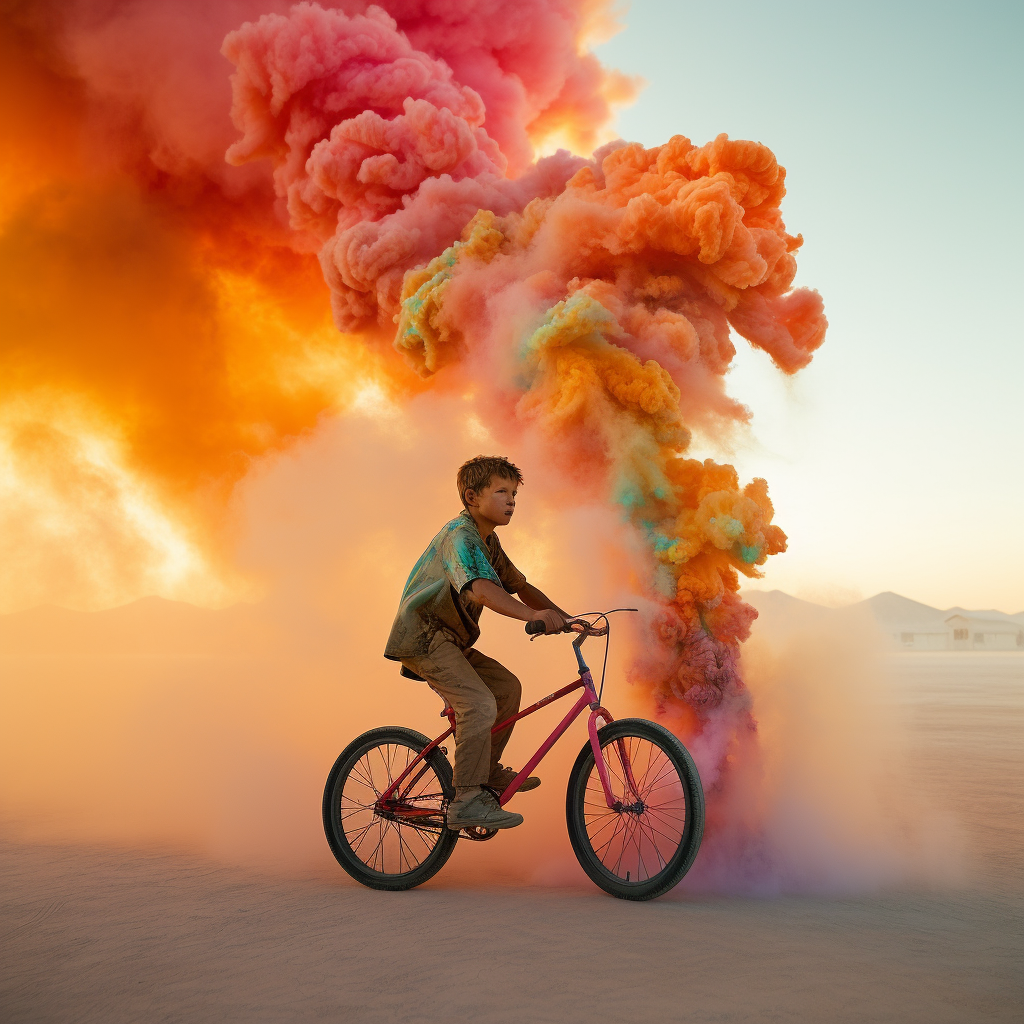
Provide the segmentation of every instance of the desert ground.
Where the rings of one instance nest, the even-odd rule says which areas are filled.
[[[175,844],[86,835],[76,808],[79,783],[72,758],[61,769],[69,835],[31,829],[8,812],[0,852],[0,1019],[12,1022],[351,1022],[715,1021],[946,1022],[1019,1021],[1024,1013],[1024,825],[1020,781],[1024,760],[1024,655],[890,654],[892,709],[909,739],[903,768],[916,792],[942,809],[955,828],[931,841],[960,844],[961,866],[949,876],[818,886],[807,892],[744,895],[684,885],[660,900],[639,904],[614,900],[567,870],[497,882],[469,869],[472,850],[460,852],[434,880],[414,892],[382,893],[361,888],[324,858],[309,867],[263,867],[223,842],[206,856]],[[245,843],[245,821],[231,820]]]
[[[1021,896],[987,891],[885,893],[853,898],[774,898],[673,897],[637,905],[579,889],[461,887],[445,877],[409,894],[389,894],[360,889],[346,882],[284,881],[218,868],[196,860],[79,848],[4,845],[3,850],[4,970],[0,990],[5,1019],[13,1022],[130,1021],[544,1022],[585,1021],[856,1021],[945,1022],[1018,1021],[1021,1009]]]

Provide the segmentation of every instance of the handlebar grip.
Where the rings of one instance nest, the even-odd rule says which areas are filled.
[[[532,635],[544,633],[545,629],[544,621],[538,620],[527,621],[525,628],[525,632],[530,635]]]

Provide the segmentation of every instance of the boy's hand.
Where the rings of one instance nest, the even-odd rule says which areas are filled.
[[[598,637],[606,635],[608,631],[607,625],[598,626],[585,619],[575,619],[571,621],[569,628],[576,633],[584,633],[589,636]]]
[[[557,610],[550,608],[541,610],[537,610],[530,620],[543,622],[545,636],[563,631],[566,626],[566,619]]]

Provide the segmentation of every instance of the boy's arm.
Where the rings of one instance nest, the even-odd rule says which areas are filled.
[[[557,612],[565,619],[569,619],[570,615],[558,606],[540,590],[529,583],[525,583],[519,588],[518,595],[522,602],[532,609],[540,610],[547,609],[552,609]]]
[[[518,594],[522,601],[531,608],[541,610],[549,609],[561,615],[564,621],[572,617],[569,614],[555,604],[542,591],[527,582],[519,586]],[[607,631],[607,626],[591,626],[587,627],[590,635],[603,636]]]
[[[525,590],[531,599],[539,599],[542,603],[534,604],[518,600],[492,581],[477,577],[469,586],[474,598],[486,607],[499,613],[523,621],[544,621],[546,633],[560,632],[565,626],[566,614],[556,607],[538,590],[527,584],[520,591],[526,601]]]

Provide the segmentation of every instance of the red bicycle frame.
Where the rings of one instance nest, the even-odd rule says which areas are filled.
[[[622,803],[615,798],[598,737],[598,718],[609,724],[615,720],[600,704],[589,667],[584,662],[580,648],[586,636],[584,632],[573,644],[580,671],[578,679],[492,727],[492,735],[577,689],[584,690],[575,704],[498,798],[501,806],[509,801],[551,748],[585,708],[590,707],[588,733],[607,805],[612,810],[622,810]],[[377,807],[392,814],[398,814],[404,818],[436,816],[436,809],[414,807],[405,802],[405,797],[427,770],[425,760],[434,749],[455,732],[456,722],[454,710],[447,706],[440,715],[449,719],[449,728],[425,747],[418,755],[378,798]],[[618,739],[616,745],[626,781],[635,797],[639,798],[624,743]],[[408,778],[408,784],[396,795]]]

